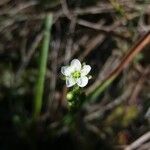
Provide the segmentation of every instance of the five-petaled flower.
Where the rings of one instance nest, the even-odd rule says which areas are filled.
[[[91,69],[91,67],[90,66],[85,64],[83,65],[81,65],[80,61],[77,59],[73,59],[70,64],[69,66],[65,66],[61,67],[61,73],[65,76],[66,82],[66,86],[69,87],[70,87],[76,84],[80,87],[83,87],[87,85],[89,78],[87,76]]]

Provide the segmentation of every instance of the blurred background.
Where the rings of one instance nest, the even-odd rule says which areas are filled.
[[[0,0],[0,150],[24,149],[39,150],[37,149],[72,150],[111,150],[116,149],[135,150],[150,150],[150,144],[150,70],[150,0]],[[66,65],[74,58],[78,58],[81,62],[85,62],[92,67],[91,74],[92,78],[83,90],[84,94],[79,100],[83,104],[78,106],[77,110],[72,114],[68,109],[66,95],[69,90],[62,79],[60,70],[61,66]],[[44,39],[44,30],[50,35],[49,44],[49,51],[47,57],[47,62],[43,94],[42,98],[41,109],[35,121],[33,121],[33,114],[35,102],[35,88],[37,81],[42,48],[42,42]],[[45,18],[49,14],[53,17],[51,29],[47,31],[44,26]]]

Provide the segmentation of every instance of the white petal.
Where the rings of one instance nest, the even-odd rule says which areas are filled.
[[[63,66],[62,68],[61,66],[61,73],[64,75],[66,75],[66,70],[68,67],[67,66]]]
[[[72,85],[76,84],[75,80],[74,79],[70,77],[71,78],[67,77],[69,78],[66,78],[66,86],[69,87],[74,86]]]
[[[82,87],[86,86],[88,82],[88,79],[85,75],[84,77],[80,77],[77,81],[78,86]]]
[[[89,65],[84,65],[81,71],[81,76],[85,76],[90,72],[91,68]]]
[[[81,64],[79,60],[77,59],[73,59],[71,62],[71,66],[76,70],[81,70]]]
[[[66,76],[70,76],[74,69],[73,68],[73,67],[68,66],[64,66],[62,67],[61,68],[61,73]]]

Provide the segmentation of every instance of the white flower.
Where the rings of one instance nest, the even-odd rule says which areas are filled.
[[[81,87],[83,87],[87,85],[89,78],[87,76],[91,69],[92,68],[88,65],[81,65],[80,61],[77,59],[73,59],[70,64],[70,66],[65,66],[61,67],[61,73],[65,76],[66,80],[66,86],[69,87],[70,87],[76,84]]]

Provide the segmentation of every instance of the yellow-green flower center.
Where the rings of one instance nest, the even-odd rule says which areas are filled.
[[[79,71],[76,71],[72,73],[72,77],[76,79],[80,78],[81,74]]]

